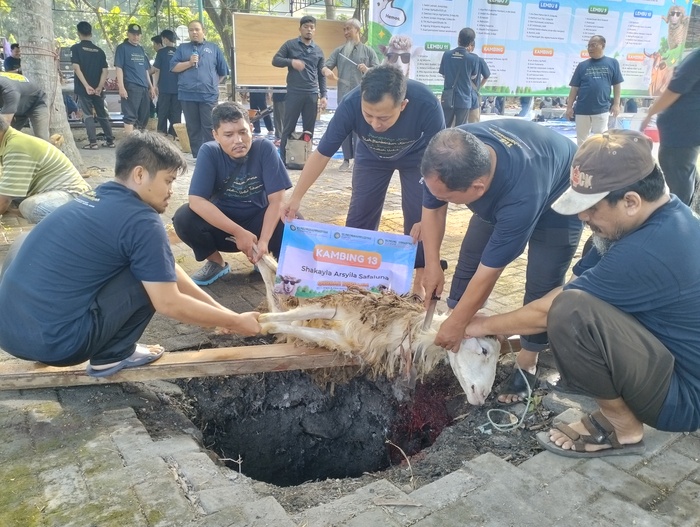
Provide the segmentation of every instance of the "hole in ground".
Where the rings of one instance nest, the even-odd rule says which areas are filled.
[[[240,472],[254,479],[280,486],[288,486],[331,478],[351,478],[387,469],[431,445],[449,423],[468,408],[466,399],[449,367],[444,365],[412,391],[382,377],[373,379],[363,376],[334,381],[325,373],[289,372],[207,379],[193,379],[180,384],[193,405],[190,417],[203,433],[205,446],[224,459],[240,460]],[[340,373],[349,378],[356,373],[345,370],[331,373],[337,380]],[[230,468],[239,470],[238,463],[226,461]]]

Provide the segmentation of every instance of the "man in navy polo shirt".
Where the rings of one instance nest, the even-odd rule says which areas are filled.
[[[153,79],[156,89],[156,93],[158,98],[157,105],[158,124],[157,129],[161,134],[169,134],[176,137],[173,125],[181,122],[182,107],[178,99],[178,76],[170,70],[170,62],[176,51],[175,42],[178,38],[172,30],[164,29],[161,33],[163,47],[158,50],[153,65],[154,70]]]
[[[285,113],[283,129],[281,133],[280,154],[282,158],[286,163],[286,144],[290,136],[294,132],[300,115],[302,119],[303,130],[313,134],[319,103],[322,111],[326,106],[327,100],[326,79],[322,72],[324,65],[324,53],[314,42],[313,37],[315,33],[316,19],[312,16],[308,15],[300,18],[299,37],[285,42],[272,59],[272,66],[288,69],[287,78],[287,94],[285,102]]]
[[[444,78],[444,89],[453,94],[451,101],[442,100],[442,105],[446,126],[458,126],[465,123],[472,105],[472,77],[476,77],[479,73],[480,65],[478,57],[467,50],[472,47],[475,39],[475,31],[470,28],[463,28],[458,35],[458,47],[448,51],[444,52],[440,65],[439,72]]]
[[[398,170],[400,175],[404,233],[408,234],[420,221],[423,190],[421,185],[420,162],[429,140],[445,126],[439,102],[433,93],[423,84],[405,78],[402,71],[393,64],[383,64],[368,70],[359,87],[350,92],[339,105],[318,147],[309,158],[291,197],[282,210],[283,219],[290,220],[294,218],[304,195],[321,174],[328,162],[349,134],[355,133],[358,139],[352,176],[352,192],[350,205],[345,226],[372,230],[376,230],[379,226],[386,193],[394,171]],[[420,295],[426,293],[420,288],[424,264],[422,246],[419,246],[416,261],[416,273],[413,292]]]
[[[200,149],[190,186],[188,203],[180,207],[173,218],[174,228],[181,240],[192,248],[198,261],[206,260],[204,266],[190,277],[197,285],[209,285],[229,272],[229,264],[225,263],[221,252],[243,252],[253,264],[270,251],[278,258],[282,239],[283,225],[279,217],[279,210],[286,189],[291,188],[291,182],[273,143],[261,138],[253,141],[248,111],[238,103],[226,102],[215,107],[212,113],[215,140],[204,144]]]
[[[580,146],[591,133],[596,134],[607,130],[608,126],[609,115],[616,117],[620,111],[620,102],[621,84],[624,80],[620,68],[619,62],[614,58],[604,56],[606,41],[602,35],[593,35],[588,42],[588,51],[590,58],[578,64],[570,82],[571,89],[567,101],[566,115],[570,120],[574,115],[574,101],[575,105],[575,119],[578,145]],[[611,106],[610,100],[611,88],[613,92],[613,102]]]
[[[200,21],[193,21],[188,24],[190,42],[181,44],[177,49],[170,62],[170,70],[178,75],[178,99],[181,103],[191,148],[192,156],[196,158],[200,147],[203,143],[213,140],[212,127],[212,111],[219,98],[219,85],[229,71],[224,55],[220,48],[214,44],[206,41],[204,29]]]
[[[77,29],[80,42],[71,47],[71,60],[77,81],[74,84],[74,91],[78,98],[88,138],[88,144],[82,148],[89,149],[98,149],[95,120],[99,121],[105,136],[105,146],[114,148],[115,144],[110,121],[105,105],[103,88],[107,79],[108,65],[104,51],[91,41],[92,33],[92,27],[86,20],[77,24]]]
[[[528,247],[528,256],[524,304],[532,302],[562,284],[580,238],[583,223],[575,216],[564,216],[551,209],[551,205],[568,187],[571,162],[577,148],[569,138],[535,123],[516,119],[500,119],[446,130],[436,135],[426,149],[421,168],[425,183],[421,229],[426,261],[424,287],[441,295],[444,285],[444,274],[439,264],[440,251],[446,220],[448,203],[465,204],[474,213],[464,237],[447,304],[453,310],[438,332],[435,344],[456,352],[465,333],[465,328],[487,299],[504,269]],[[537,353],[547,347],[547,333],[522,337],[517,363],[523,374],[516,369],[500,391],[499,400],[505,403],[516,402],[528,396],[524,376],[533,387],[537,379]]]
[[[155,96],[155,91],[152,84],[150,74],[150,62],[143,48],[140,44],[142,30],[138,24],[128,24],[128,38],[116,47],[114,60],[124,121],[124,132],[126,136],[136,128],[145,129],[149,118],[150,102]]]

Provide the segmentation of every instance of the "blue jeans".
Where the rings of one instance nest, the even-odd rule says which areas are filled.
[[[19,208],[21,215],[31,223],[38,223],[48,215],[59,207],[73,200],[74,196],[66,191],[58,190],[54,190],[34,195],[23,200],[19,203]]]
[[[671,193],[676,194],[681,201],[687,205],[691,203],[695,192],[697,175],[698,176],[696,164],[700,153],[700,146],[687,147],[683,148],[667,147],[660,143],[658,154],[659,164],[663,172]]]

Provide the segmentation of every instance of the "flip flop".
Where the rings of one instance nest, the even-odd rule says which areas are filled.
[[[538,367],[534,375],[515,366],[511,374],[505,382],[500,388],[498,395],[516,395],[522,399],[510,402],[501,402],[497,400],[497,404],[503,406],[512,406],[516,404],[524,402],[528,395],[528,384],[530,388],[530,392],[534,392],[537,386],[540,372]],[[524,374],[524,379],[522,374]]]
[[[552,442],[549,437],[549,432],[541,432],[536,435],[537,442],[546,450],[558,455],[571,458],[594,458],[627,455],[642,455],[646,450],[646,446],[643,440],[633,444],[620,444],[617,438],[615,430],[609,421],[604,417],[599,410],[586,416],[581,420],[590,434],[580,434],[563,423],[556,425],[556,429],[563,433],[573,441],[575,447],[579,450],[564,449]],[[586,444],[601,445],[609,445],[609,448],[593,451],[583,451]]]
[[[82,149],[89,150],[96,150],[100,148],[99,144],[97,143],[93,143],[91,144],[87,144],[82,147]]]
[[[136,367],[148,364],[153,362],[160,358],[163,354],[164,350],[157,352],[150,352],[147,347],[141,344],[137,344],[137,350],[142,351],[148,351],[148,355],[140,355],[135,358],[133,358],[136,351],[129,357],[117,363],[110,368],[104,369],[95,369],[89,363],[86,369],[86,373],[90,376],[100,378],[110,376],[122,370],[123,369]]]

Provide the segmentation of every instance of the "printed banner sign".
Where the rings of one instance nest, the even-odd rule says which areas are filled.
[[[410,292],[415,257],[417,247],[409,236],[325,224],[302,220],[296,220],[285,224],[275,289],[278,292],[299,297],[314,297],[345,290],[352,286],[376,292],[389,289],[398,294],[404,294]]]

